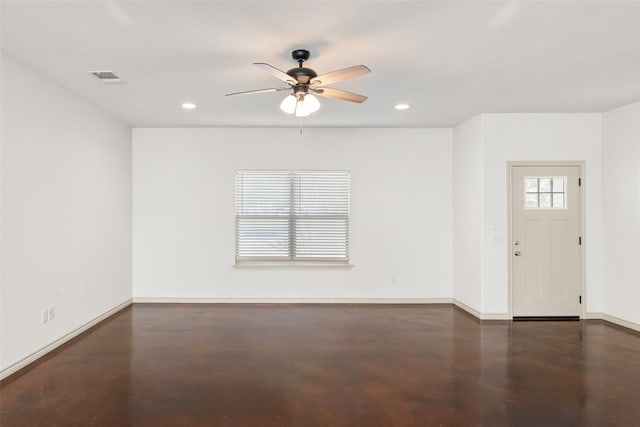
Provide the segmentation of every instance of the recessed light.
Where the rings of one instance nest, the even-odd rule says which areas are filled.
[[[408,104],[403,103],[399,104],[396,104],[394,108],[398,110],[406,110],[410,108],[410,105]]]
[[[183,109],[191,110],[197,108],[197,105],[193,103],[183,103],[182,106]]]

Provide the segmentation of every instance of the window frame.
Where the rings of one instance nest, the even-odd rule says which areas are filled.
[[[297,267],[332,266],[350,267],[349,241],[350,237],[350,211],[351,205],[350,183],[351,175],[349,170],[286,170],[240,169],[235,171],[236,186],[235,191],[235,267],[254,266],[293,266]],[[253,215],[240,214],[238,208],[238,179],[242,174],[253,173],[262,173],[267,174],[271,172],[277,174],[289,174],[289,192],[288,215]],[[305,174],[326,174],[334,173],[346,175],[346,213],[342,215],[336,214],[296,214],[296,198],[294,194],[296,177]],[[284,256],[239,256],[239,226],[242,219],[286,220],[288,233],[288,254]],[[344,248],[346,257],[299,256],[296,249],[297,245],[296,232],[298,223],[306,219],[329,220],[337,220],[343,223],[345,228],[345,239]]]

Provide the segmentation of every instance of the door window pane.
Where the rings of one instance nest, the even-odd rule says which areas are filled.
[[[551,206],[551,194],[549,193],[540,193],[539,196],[539,207],[544,208],[550,208]]]
[[[554,178],[553,181],[553,192],[556,193],[563,193],[564,191],[564,178]]]
[[[552,180],[548,178],[540,178],[539,181],[539,191],[542,193],[550,193],[551,191],[551,182]]]
[[[564,194],[562,193],[553,193],[553,207],[556,208],[563,208],[564,206]]]
[[[536,178],[525,178],[525,190],[528,194],[530,192],[537,193],[538,191],[538,179]]]
[[[525,209],[561,209],[566,208],[565,186],[567,177],[540,176],[542,177],[525,177],[524,182],[524,189]]]

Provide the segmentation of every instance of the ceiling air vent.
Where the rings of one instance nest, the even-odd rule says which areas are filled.
[[[116,75],[115,75],[113,71],[90,71],[88,72],[98,78],[101,82],[106,83],[120,83],[123,81]]]

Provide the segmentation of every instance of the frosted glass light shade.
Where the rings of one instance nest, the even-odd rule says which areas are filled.
[[[296,108],[296,105],[297,101],[295,96],[293,95],[288,95],[288,96],[284,98],[280,105],[281,110],[288,114],[293,114]]]
[[[303,103],[299,101],[298,106],[295,112],[296,117],[306,117],[310,115],[310,112],[303,108]]]
[[[310,94],[303,95],[299,94],[297,99],[295,95],[289,95],[283,99],[280,105],[281,110],[288,114],[294,114],[298,117],[305,117],[316,111],[320,108],[320,104],[316,97]]]
[[[306,94],[304,97],[302,105],[303,109],[310,114],[316,112],[320,108],[320,104],[316,97],[314,95],[310,94]],[[299,109],[300,107],[300,103],[298,107]]]

